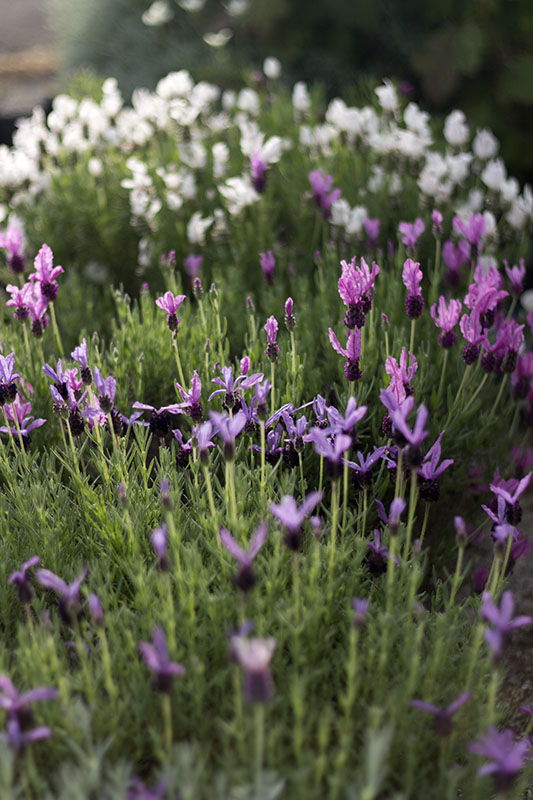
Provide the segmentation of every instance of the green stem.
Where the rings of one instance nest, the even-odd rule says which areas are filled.
[[[264,420],[260,420],[260,427],[261,449],[261,482],[260,484],[261,506],[264,507],[265,497],[265,457],[266,445],[265,424]]]
[[[61,359],[65,358],[61,339],[59,331],[57,324],[54,306],[54,302],[50,302],[49,307],[52,325],[54,339],[57,350]]]
[[[437,408],[438,408],[442,394],[443,389],[447,363],[449,353],[449,349],[445,349],[439,385],[437,395],[437,399],[436,404]]]
[[[414,344],[415,330],[415,319],[412,319],[411,322],[410,344],[409,349],[409,353],[413,353]]]
[[[178,346],[177,341],[177,335],[173,333],[172,337],[173,343],[173,347],[175,354],[176,361],[181,385],[182,385],[185,391],[186,388],[185,381],[182,369]]]
[[[275,368],[274,361],[271,361],[271,413],[273,416],[275,409]]]
[[[505,387],[508,376],[508,373],[506,373],[501,381],[499,389],[495,400],[492,408],[489,415],[488,420],[491,421],[495,413]]]
[[[254,708],[255,745],[255,776],[256,790],[259,796],[264,756],[264,705],[261,703],[257,703]]]
[[[170,696],[168,692],[164,692],[161,694],[162,714],[163,718],[164,734],[165,750],[167,755],[170,755],[172,748],[173,733],[172,732],[172,716]]]

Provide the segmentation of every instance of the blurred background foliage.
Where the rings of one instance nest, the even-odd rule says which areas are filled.
[[[511,173],[524,181],[533,179],[533,0],[347,0],[199,0],[90,0],[47,0],[50,23],[56,33],[64,77],[81,67],[90,67],[103,76],[116,76],[126,97],[137,85],[153,89],[157,81],[172,69],[188,68],[196,80],[205,79],[226,87],[240,83],[247,70],[251,81],[266,56],[277,56],[283,65],[283,80],[320,80],[328,97],[341,93],[348,99],[365,100],[372,88],[386,76],[396,80],[406,94],[435,114],[444,114],[455,108],[463,108],[474,127],[490,127],[502,142],[501,153]]]

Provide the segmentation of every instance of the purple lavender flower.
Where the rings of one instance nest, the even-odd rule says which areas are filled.
[[[377,219],[366,218],[364,221],[364,225],[367,236],[367,241],[366,243],[368,247],[377,247],[379,243],[378,241],[379,237],[380,229],[380,220],[376,218]]]
[[[407,354],[406,348],[402,346],[402,350],[399,364],[395,357],[389,356],[385,362],[385,371],[392,378],[387,390],[393,393],[399,405],[409,396],[413,394],[411,383],[418,368],[417,358],[411,353]],[[408,366],[408,355],[412,365]]]
[[[21,604],[26,605],[30,603],[35,594],[34,588],[29,579],[28,574],[29,570],[40,562],[40,556],[34,556],[23,564],[21,569],[10,574],[8,581],[9,584],[15,584],[17,593],[17,598]]]
[[[258,193],[264,192],[266,185],[267,164],[259,154],[253,154],[250,158],[250,169],[252,182],[253,186]]]
[[[331,207],[334,202],[340,198],[341,192],[340,188],[332,189],[333,179],[331,175],[322,173],[320,170],[314,170],[309,173],[309,179],[313,194],[313,199],[315,204],[322,212],[323,217],[327,220],[331,217]]]
[[[397,534],[400,522],[401,515],[406,507],[406,501],[402,498],[395,498],[391,503],[388,516],[382,503],[379,499],[375,498],[375,502],[380,520],[388,527],[391,534],[393,535]]]
[[[92,373],[88,363],[88,351],[87,340],[85,337],[80,345],[75,348],[71,353],[71,358],[77,362],[81,367],[80,372],[81,378],[85,386],[91,385],[92,381]]]
[[[344,434],[337,434],[333,441],[326,431],[314,426],[311,430],[309,435],[315,446],[315,451],[322,457],[326,459],[328,471],[332,480],[336,480],[339,476],[340,472],[340,465],[343,460],[342,455],[352,446],[352,438]]]
[[[289,549],[295,551],[299,550],[303,542],[303,534],[301,529],[305,519],[313,510],[322,498],[322,492],[315,491],[308,495],[299,508],[293,496],[287,495],[283,496],[280,504],[271,503],[269,509],[272,514],[285,527],[285,543]]]
[[[187,394],[186,390],[178,383],[175,384],[182,398],[185,402],[182,404],[193,421],[197,422],[203,417],[203,406],[201,402],[202,384],[199,376],[196,370],[194,370],[191,382],[191,389]]]
[[[362,372],[359,365],[361,352],[361,331],[357,328],[348,334],[346,349],[341,346],[333,330],[329,327],[329,341],[334,350],[340,355],[347,359],[344,366],[344,373],[347,380],[352,381],[362,378]]]
[[[168,787],[165,780],[161,779],[153,789],[148,789],[144,782],[136,776],[133,776],[133,783],[127,791],[126,800],[163,800],[165,799]],[[175,796],[175,800],[179,800],[179,796]]]
[[[186,295],[174,295],[171,291],[167,291],[164,295],[156,299],[156,305],[167,313],[167,324],[170,331],[177,332],[180,320],[177,316],[177,311],[186,298]]]
[[[338,290],[340,296],[347,308],[344,319],[344,325],[350,330],[363,327],[365,323],[365,314],[371,310],[372,304],[372,296],[375,280],[380,271],[379,267],[376,262],[372,262],[372,270],[370,270],[363,256],[359,267],[356,263],[355,256],[351,262],[341,261],[342,275],[338,282]]]
[[[350,435],[354,439],[353,433],[356,425],[365,415],[367,411],[367,406],[358,406],[355,397],[350,396],[347,403],[344,417],[341,413],[335,406],[328,406],[326,410],[330,425],[330,431],[336,434],[340,432],[346,435]]]
[[[442,709],[430,703],[417,699],[411,701],[409,706],[429,713],[434,716],[435,731],[441,736],[446,737],[452,733],[453,729],[452,717],[471,697],[471,692],[464,692],[454,701],[444,709]]]
[[[497,792],[506,792],[511,788],[518,774],[523,767],[528,757],[530,746],[528,740],[515,741],[513,732],[510,728],[500,732],[493,726],[489,726],[487,730],[480,740],[469,745],[469,751],[490,760],[477,771],[479,776],[492,775]]]
[[[98,597],[95,593],[89,593],[87,599],[87,603],[89,610],[90,615],[93,622],[97,627],[101,627],[104,622],[104,614],[100,599]]]
[[[422,219],[419,216],[414,223],[400,222],[397,229],[402,236],[402,243],[411,251],[415,249],[419,238],[425,229],[425,225]]]
[[[269,430],[266,435],[265,450],[265,458],[266,462],[273,466],[278,462],[280,455],[283,451],[283,447],[280,446],[282,432],[282,428],[280,424],[278,424],[275,429]],[[259,452],[261,451],[261,447],[257,445],[252,445],[253,449]]]
[[[266,253],[263,252],[259,253],[260,262],[266,282],[272,284],[274,281],[275,259],[271,250]]]
[[[373,465],[384,455],[387,450],[387,446],[375,447],[373,452],[365,457],[361,451],[356,452],[359,463],[348,461],[348,466],[353,470],[352,477],[352,483],[357,490],[364,490],[371,486],[373,477],[372,472]]]
[[[213,433],[213,425],[211,421],[206,421],[196,428],[196,435],[198,452],[201,463],[205,466],[208,462],[208,458],[209,448],[214,447],[214,443],[210,440]]]
[[[374,577],[378,577],[386,571],[387,567],[387,560],[391,557],[388,547],[381,544],[381,533],[378,529],[374,529],[374,542],[367,541],[367,546],[370,551],[364,562],[369,571]],[[399,560],[395,555],[394,562],[397,565],[401,565]]]
[[[418,409],[414,425],[412,430],[407,423],[407,418],[414,405],[414,398],[410,395],[401,405],[397,410],[391,411],[390,415],[393,429],[403,437],[403,441],[409,445],[411,454],[414,457],[417,453],[423,440],[428,436],[428,432],[425,428],[425,424],[428,416],[428,411],[425,405],[421,404]],[[418,466],[415,460],[411,459],[410,466]],[[381,390],[380,397],[385,393]]]
[[[80,594],[81,586],[87,574],[88,569],[84,568],[78,577],[69,585],[62,579],[49,570],[45,569],[38,569],[36,575],[38,583],[45,588],[54,592],[58,598],[58,608],[61,619],[68,625],[80,614]]]
[[[96,388],[99,394],[99,400],[100,406],[104,413],[108,413],[112,410],[116,392],[116,380],[111,375],[104,379],[97,365],[94,369],[94,379]]]
[[[52,251],[48,245],[43,244],[39,252],[34,261],[35,273],[29,276],[29,281],[37,281],[40,285],[41,292],[43,296],[48,302],[52,302],[57,298],[58,290],[58,282],[54,279],[65,271],[62,266],[53,267],[53,255]]]
[[[0,248],[7,250],[7,264],[11,271],[16,274],[20,274],[24,272],[26,265],[23,250],[24,234],[21,229],[13,225],[9,225],[5,233],[0,233]]]
[[[254,585],[256,581],[252,569],[253,562],[265,542],[268,528],[268,523],[265,521],[259,525],[254,534],[248,550],[245,552],[236,542],[232,535],[225,527],[220,527],[219,532],[220,539],[227,552],[239,563],[239,570],[234,577],[234,584],[244,593],[248,592]]]
[[[530,472],[518,482],[516,479],[511,479],[508,486],[491,484],[490,489],[498,498],[502,498],[506,504],[506,520],[512,524],[517,524],[521,521],[522,515],[522,510],[518,500],[528,486],[533,473]]]
[[[171,429],[171,414],[181,414],[181,404],[173,404],[161,407],[157,409],[153,406],[136,401],[132,407],[141,410],[148,410],[152,412],[148,424],[151,433],[158,438],[163,441]]]
[[[517,628],[532,624],[533,620],[530,616],[523,615],[512,619],[512,615],[514,610],[514,599],[511,591],[503,592],[500,609],[495,605],[489,592],[484,592],[482,600],[481,613],[482,617],[490,623],[493,627],[485,630],[484,636],[495,658],[499,656],[506,639]]]
[[[29,742],[41,740],[50,737],[52,733],[51,729],[46,726],[42,726],[32,729],[23,731],[20,721],[16,716],[7,720],[7,733],[0,733],[0,741],[6,742],[16,755],[20,755],[24,751],[25,747]]]
[[[13,403],[17,395],[17,387],[14,381],[21,376],[14,372],[15,362],[15,355],[12,351],[7,357],[0,355],[0,405],[7,403]]]
[[[486,333],[481,323],[479,311],[475,309],[469,315],[465,314],[461,319],[460,324],[460,330],[466,342],[462,354],[464,360],[467,365],[471,365],[476,362],[482,345],[486,340]]]
[[[277,343],[277,335],[279,327],[278,323],[275,317],[272,314],[268,319],[264,327],[267,334],[267,347],[264,352],[272,363],[279,357],[280,349]]]
[[[242,635],[232,635],[230,639],[231,650],[234,657],[244,670],[244,695],[247,703],[266,703],[273,697],[274,689],[270,665],[277,643],[275,638],[253,638],[249,639]]]
[[[27,282],[22,288],[11,284],[6,285],[6,290],[10,295],[10,299],[6,302],[6,306],[11,306],[15,307],[14,319],[24,320],[28,318],[29,314],[28,302],[29,298],[33,293],[34,286]]]
[[[436,209],[434,209],[431,216],[432,222],[432,231],[435,236],[440,237],[442,232],[442,228],[443,216],[441,212]]]
[[[32,322],[31,327],[32,336],[40,338],[48,325],[50,320],[49,316],[46,312],[49,302],[42,292],[40,283],[36,283],[34,289],[26,295],[26,304],[29,316]]]
[[[256,386],[263,378],[263,373],[256,373],[248,375],[248,368],[244,373],[241,366],[241,375],[234,379],[232,367],[222,367],[222,378],[217,377],[212,379],[212,382],[224,388],[212,392],[208,399],[209,403],[214,396],[221,394],[225,394],[223,405],[227,410],[233,410],[237,405],[239,401],[238,395],[246,389]]]
[[[445,431],[443,430],[434,444],[427,453],[424,458],[422,465],[418,470],[418,474],[420,482],[419,490],[421,499],[427,502],[434,502],[438,501],[440,494],[440,485],[439,478],[445,470],[449,468],[455,461],[452,459],[444,459],[439,466],[439,462],[441,455],[441,443],[442,437]]]
[[[510,268],[506,259],[504,262],[505,270],[510,282],[510,293],[517,297],[521,295],[523,291],[523,285],[526,272],[525,263],[522,257],[519,262],[519,266],[514,265]]]
[[[408,291],[405,308],[407,316],[411,319],[416,319],[421,315],[424,304],[424,300],[421,291],[420,286],[423,276],[419,262],[415,262],[409,257],[404,263],[402,278],[404,284]]]
[[[21,694],[15,688],[10,678],[3,673],[0,677],[0,708],[4,709],[8,715],[8,719],[12,719],[16,718],[22,728],[26,730],[33,722],[33,715],[29,705],[34,702],[43,700],[54,699],[58,697],[58,690],[46,687],[40,687]]]
[[[246,424],[246,415],[241,411],[231,417],[211,410],[210,417],[216,429],[222,438],[224,443],[223,451],[225,460],[230,461],[234,458],[234,443],[236,438],[242,431]]]
[[[467,222],[456,215],[453,220],[453,225],[456,231],[460,234],[473,246],[478,248],[485,233],[486,223],[483,214],[471,212]]]
[[[194,281],[200,273],[203,262],[203,256],[198,254],[190,253],[185,257],[184,262],[184,267],[185,271],[192,281]]]
[[[448,307],[444,297],[440,295],[437,313],[437,303],[431,306],[430,312],[436,326],[440,328],[442,332],[439,336],[439,342],[443,348],[450,348],[455,344],[457,336],[452,330],[458,322],[460,317],[462,305],[460,301],[455,299],[450,299]]]
[[[367,599],[352,598],[352,606],[354,614],[353,617],[353,624],[355,628],[360,629],[364,627],[366,620],[369,604],[369,600]]]
[[[168,534],[166,525],[161,525],[163,526],[153,529],[150,540],[158,559],[158,566],[162,571],[166,571],[169,566],[169,562],[167,552],[167,548]]]
[[[160,627],[155,628],[152,639],[152,644],[143,641],[139,643],[139,650],[147,666],[154,674],[152,687],[153,686],[154,691],[162,693],[170,692],[173,679],[176,675],[181,675],[185,673],[185,669],[180,663],[171,662],[164,632]]]
[[[291,297],[287,297],[285,304],[285,313],[284,320],[288,331],[292,332],[296,326],[296,321],[293,312],[293,301]]]

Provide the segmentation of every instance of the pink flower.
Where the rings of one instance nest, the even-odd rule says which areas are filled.
[[[167,291],[164,295],[156,299],[156,305],[167,313],[167,325],[171,331],[176,331],[180,322],[176,312],[186,298],[186,295],[173,295],[172,291]]]
[[[471,212],[467,222],[457,216],[454,218],[453,223],[455,230],[463,236],[473,247],[478,247],[485,233],[486,225],[483,214]]]
[[[398,228],[399,233],[402,234],[402,243],[409,249],[414,249],[419,238],[425,229],[425,224],[421,218],[417,218],[414,223],[400,222]]]

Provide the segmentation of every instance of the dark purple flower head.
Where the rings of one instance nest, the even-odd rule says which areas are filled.
[[[277,643],[275,638],[247,638],[241,635],[233,635],[230,639],[231,650],[234,657],[244,670],[244,695],[247,703],[266,703],[272,698],[274,690],[272,677],[270,669],[270,665]]]
[[[443,430],[432,447],[430,449],[425,456],[422,465],[418,471],[418,475],[426,481],[432,481],[440,477],[442,473],[454,463],[454,459],[444,459],[439,466],[439,462],[441,455],[441,441],[445,431]]]
[[[7,356],[0,355],[0,383],[5,387],[12,383],[15,379],[20,377],[19,374],[14,372],[15,362],[15,355],[13,351]]]
[[[256,373],[248,375],[248,368],[244,372],[241,360],[241,375],[234,379],[232,367],[222,367],[222,378],[217,377],[212,379],[212,382],[224,388],[212,392],[208,399],[208,403],[215,396],[219,394],[225,394],[224,405],[229,409],[234,407],[236,403],[236,395],[247,389],[257,385],[263,378],[263,373]]]
[[[374,451],[365,457],[361,451],[357,451],[358,462],[347,461],[349,467],[354,471],[352,475],[352,482],[356,489],[363,490],[372,485],[372,467],[379,459],[383,457],[387,450],[386,446],[374,447]]]
[[[33,729],[23,730],[19,720],[16,716],[8,719],[6,733],[0,733],[0,741],[6,742],[16,755],[20,755],[24,750],[27,743],[44,739],[50,737],[52,734],[51,728],[45,726],[41,726]]]
[[[255,583],[255,577],[252,571],[253,562],[265,542],[268,529],[268,525],[265,520],[256,530],[254,534],[248,550],[245,552],[237,543],[230,532],[224,527],[219,528],[219,534],[221,542],[230,555],[238,562],[240,568],[234,579],[235,584],[241,591],[246,592],[250,590]]]
[[[429,432],[425,429],[425,425],[428,415],[428,411],[425,405],[421,404],[418,409],[414,426],[412,430],[407,423],[407,418],[414,405],[414,398],[410,395],[401,405],[398,410],[391,411],[390,417],[394,429],[399,432],[408,444],[414,448],[419,447],[422,442],[427,436]],[[383,393],[383,389],[380,396],[380,398]]]
[[[506,792],[511,788],[518,774],[522,769],[529,756],[530,746],[528,740],[515,741],[514,734],[510,728],[500,732],[493,726],[489,726],[485,734],[477,741],[469,745],[469,751],[488,759],[488,763],[484,764],[478,771],[479,776],[492,775],[496,790],[500,792]]]
[[[40,562],[40,556],[34,556],[25,562],[19,570],[14,572],[9,576],[8,583],[16,585],[17,597],[20,603],[25,604],[30,603],[35,593],[34,589],[29,579],[28,574],[29,570]]]
[[[327,460],[333,480],[337,478],[343,455],[352,445],[352,437],[341,433],[339,433],[332,439],[325,430],[315,427],[310,430],[310,436],[311,440],[314,444],[316,452]]]
[[[431,306],[430,312],[436,326],[442,330],[439,340],[443,347],[451,347],[455,342],[456,338],[456,334],[452,333],[452,329],[456,326],[459,321],[462,305],[460,301],[456,299],[450,299],[448,306],[444,297],[440,295],[437,312],[437,303]]]
[[[285,304],[285,315],[284,319],[287,329],[291,332],[293,331],[296,325],[296,321],[293,313],[293,309],[294,305],[291,297],[287,297]]]
[[[35,286],[30,283],[26,283],[22,288],[11,284],[6,285],[6,290],[10,295],[10,299],[6,302],[6,306],[11,306],[15,307],[14,319],[26,320],[29,315],[29,309],[28,305],[30,299],[33,295]]]
[[[471,212],[468,221],[466,221],[457,216],[453,218],[453,225],[456,231],[460,234],[474,247],[479,247],[485,233],[486,223],[483,214]]]
[[[371,574],[377,577],[386,571],[387,565],[387,560],[391,557],[388,547],[381,544],[381,533],[378,529],[374,529],[374,542],[368,541],[367,546],[370,551],[364,562]],[[395,556],[394,563],[400,565],[399,559]]]
[[[309,179],[313,193],[313,197],[315,204],[322,212],[324,219],[329,219],[331,215],[331,207],[334,202],[340,198],[341,192],[340,188],[332,189],[333,179],[331,175],[322,173],[319,169],[309,172]]]
[[[177,331],[180,321],[177,315],[177,311],[186,298],[186,295],[174,295],[171,291],[167,291],[164,295],[156,299],[156,305],[167,313],[167,325],[172,332]]]
[[[418,699],[413,700],[409,703],[411,707],[427,712],[434,716],[435,728],[439,735],[445,737],[450,735],[453,729],[452,718],[455,713],[471,698],[471,692],[464,692],[454,701],[444,709],[442,709],[434,705]]]
[[[80,594],[81,586],[89,570],[85,567],[78,577],[70,585],[49,570],[45,569],[38,569],[36,575],[38,583],[45,588],[54,592],[58,596],[59,612],[64,622],[68,623],[72,622],[73,615],[78,616],[80,609]]]
[[[516,505],[519,499],[530,483],[532,472],[529,472],[528,474],[518,481],[512,478],[507,487],[503,481],[503,485],[490,484],[490,489],[497,497],[501,497],[508,505],[512,507]]]
[[[184,675],[185,669],[180,663],[171,662],[164,632],[161,628],[157,627],[154,631],[151,644],[143,641],[139,643],[139,650],[147,666],[154,673],[153,684],[153,689],[158,692],[170,692],[173,679],[176,675]]]
[[[493,627],[486,630],[484,634],[486,640],[495,657],[499,656],[506,638],[517,628],[529,625],[533,622],[531,617],[523,615],[513,619],[512,616],[514,609],[514,599],[511,591],[503,592],[500,609],[495,605],[489,592],[485,592],[482,599],[481,614],[483,618],[490,623]]]
[[[265,279],[268,283],[273,283],[274,277],[275,263],[275,259],[271,250],[270,249],[267,253],[263,252],[259,253],[260,262],[263,272]]]
[[[363,257],[361,257],[360,266],[356,266],[356,258],[354,257],[351,262],[341,261],[342,274],[338,282],[338,290],[343,303],[350,309],[360,308],[361,314],[355,314],[353,321],[356,324],[347,324],[348,329],[364,326],[364,315],[368,309],[366,305],[371,298],[375,280],[380,271],[379,266],[373,261],[371,271]]]
[[[425,229],[425,225],[422,219],[419,216],[414,223],[400,222],[397,229],[402,236],[402,243],[410,250],[414,250],[415,247],[419,238]]]
[[[451,273],[459,275],[459,271],[462,265],[467,262],[470,254],[470,247],[467,241],[461,239],[456,246],[452,241],[445,242],[443,247],[442,254],[443,261],[451,272]]]
[[[340,355],[347,359],[344,366],[344,373],[346,378],[351,381],[360,379],[362,375],[359,365],[361,350],[361,339],[362,335],[360,329],[357,328],[348,334],[347,342],[345,349],[341,346],[333,330],[329,327],[329,341],[334,350]]]

